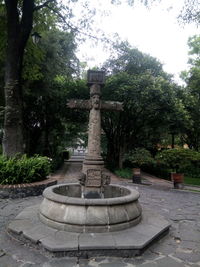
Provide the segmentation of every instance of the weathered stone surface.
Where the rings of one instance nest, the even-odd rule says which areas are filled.
[[[89,169],[87,170],[86,181],[85,186],[88,187],[101,187],[102,183],[101,181],[102,179],[102,171],[97,169]]]
[[[78,251],[79,242],[78,241],[78,236],[80,236],[76,233],[71,233],[60,231],[56,231],[55,233],[44,238],[40,239],[41,244],[48,250],[56,252],[71,251],[76,250],[74,251]]]
[[[56,230],[45,225],[40,223],[31,229],[25,229],[23,232],[23,236],[28,239],[35,243],[38,243],[39,240],[54,234],[57,230]]]
[[[33,221],[30,219],[26,219],[22,220],[14,220],[10,222],[8,226],[8,230],[10,230],[15,233],[17,234],[21,234],[24,231],[28,229],[32,229],[35,225],[35,221]]]
[[[79,240],[79,244],[80,250],[85,250],[92,249],[90,250],[99,249],[115,249],[116,247],[116,245],[115,240],[114,240],[112,235],[103,233],[83,233],[82,235],[81,233]]]
[[[72,100],[68,100],[67,105],[69,108],[76,109],[90,109],[91,107],[91,101],[89,100],[82,100],[70,99]]]
[[[114,224],[120,222],[126,222],[130,220],[129,216],[127,212],[126,207],[125,207],[122,205],[115,205],[117,206],[109,207],[108,205],[107,210],[107,216],[110,224]],[[135,217],[139,216],[139,214],[135,214]],[[132,206],[134,206],[133,203]]]
[[[109,225],[109,220],[108,222],[109,217],[108,216],[107,207],[105,206],[88,206],[86,212],[86,225],[93,226],[95,227],[95,225]]]
[[[57,258],[59,259],[54,259],[48,261],[50,262],[43,264],[45,265],[40,266],[43,267],[77,267],[77,259],[75,258]],[[23,267],[25,267],[24,265]],[[27,267],[29,267],[28,265]]]
[[[154,239],[164,231],[166,230],[166,224],[164,220],[163,221],[164,224],[160,223],[158,227],[146,224],[146,222],[142,220],[140,224],[137,225],[126,230],[111,232],[109,228],[107,228],[108,233],[92,233],[93,226],[88,225],[90,232],[87,233],[88,227],[85,228],[85,233],[80,233],[70,232],[64,231],[65,229],[59,231],[51,228],[39,221],[36,226],[33,219],[33,222],[30,216],[30,219],[25,221],[23,220],[15,220],[11,223],[9,227],[10,231],[27,238],[36,243],[41,243],[44,248],[50,251],[55,252],[67,252],[74,251],[77,256],[81,250],[85,256],[91,248],[96,254],[101,255],[107,255],[108,250],[113,251],[113,249],[118,250],[123,253],[134,254],[141,250],[146,246]],[[152,217],[151,221],[156,221],[156,213],[151,214],[152,213],[144,211],[145,217]],[[37,211],[34,206],[32,210],[32,218],[36,217]],[[100,228],[99,232],[105,230],[106,229]],[[106,222],[102,221],[103,225]],[[115,227],[111,225],[110,228]],[[101,222],[99,220],[99,225]],[[97,218],[93,218],[96,220]],[[21,222],[19,226],[19,222]]]
[[[29,207],[26,208],[15,217],[15,220],[23,220],[30,219],[34,222],[38,222],[39,221],[38,214],[39,213],[38,209],[38,205],[33,206]],[[36,215],[33,217],[32,218],[33,212],[34,211]]]
[[[65,185],[59,185],[46,189],[43,194],[44,198],[40,206],[40,219],[49,226],[62,230],[77,232],[99,232],[118,231],[133,226],[140,222],[142,210],[138,202],[139,194],[137,191],[131,188],[127,188],[122,186],[112,185],[106,186],[105,191],[105,198],[89,199],[79,197],[73,197],[73,189],[76,189],[74,194],[76,196],[79,191],[77,184],[71,184]],[[68,197],[68,191],[69,193],[71,197]]]
[[[84,160],[83,165],[82,172],[86,175],[86,179],[81,179],[81,184],[86,186],[85,195],[89,193],[90,189],[94,194],[95,190],[99,196],[103,190],[98,188],[102,187],[110,182],[109,177],[103,177],[101,171],[104,167],[104,162],[101,156],[101,110],[103,109],[108,110],[119,111],[123,110],[122,103],[113,101],[101,101],[101,87],[102,83],[98,84],[96,80],[94,84],[88,83],[90,86],[90,100],[69,100],[67,104],[68,107],[71,108],[90,109],[89,119],[88,142],[88,152]],[[96,71],[95,77],[99,77],[103,72],[100,71]],[[90,71],[88,71],[88,77],[90,77]]]

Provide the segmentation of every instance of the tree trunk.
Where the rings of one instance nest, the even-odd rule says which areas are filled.
[[[112,139],[108,139],[107,148],[107,155],[106,160],[107,164],[111,169],[118,168],[119,166],[119,146],[117,141],[114,136]]]
[[[18,0],[5,0],[7,15],[7,54],[5,70],[5,111],[4,126],[3,149],[3,154],[7,156],[13,156],[19,153],[23,153],[24,149],[23,130],[23,106],[21,85],[22,65],[23,60],[24,50],[32,28],[34,5],[34,0],[24,0],[23,2],[21,19],[19,19],[18,8]]]
[[[172,140],[171,146],[173,150],[175,146],[175,134],[173,133],[171,134]]]
[[[22,116],[23,118],[22,111],[22,102],[19,91],[19,85],[18,81],[11,78],[8,78],[10,79],[5,81],[5,98],[6,106],[5,110],[4,127],[3,148],[3,153],[7,156],[13,156],[18,153],[23,153],[24,150],[23,145],[23,125]]]
[[[118,165],[119,163],[119,168],[122,169],[123,168],[123,164],[125,151],[125,143],[123,142],[124,143],[120,143],[119,146],[119,162]]]

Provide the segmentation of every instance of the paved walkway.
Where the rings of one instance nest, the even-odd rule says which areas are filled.
[[[98,266],[103,267],[128,267],[132,266],[153,267],[177,267],[200,266],[200,194],[193,192],[177,190],[172,189],[172,185],[168,182],[157,180],[153,177],[144,177],[150,181],[152,185],[134,185],[128,180],[119,179],[112,174],[112,182],[116,182],[132,186],[140,192],[140,201],[141,205],[157,212],[169,220],[172,225],[169,234],[151,246],[140,256],[125,259],[121,258],[107,257],[103,257],[87,259],[71,258],[53,258],[50,254],[43,250],[39,246],[16,240],[11,236],[6,233],[6,225],[21,211],[26,207],[41,203],[42,196],[36,197],[32,197],[21,199],[0,199],[0,267],[60,267],[87,267],[94,267]],[[59,178],[59,183],[64,182],[73,182],[77,181],[77,177],[81,168],[80,164],[75,163],[70,165],[66,164],[62,170],[55,175]]]

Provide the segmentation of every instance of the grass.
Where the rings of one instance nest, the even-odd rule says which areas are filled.
[[[190,192],[200,193],[200,190],[190,189],[183,189]]]
[[[123,177],[121,178],[131,179],[133,175],[132,173],[132,169],[128,168],[123,168],[125,169],[118,169],[113,172],[118,176]]]
[[[132,179],[133,173],[132,174],[132,169],[130,168],[126,168],[122,169],[118,169],[114,171],[117,176],[128,179]],[[200,178],[195,178],[188,176],[185,175],[184,178],[184,184],[189,185],[199,185],[200,187]]]
[[[132,169],[128,168],[124,168],[126,169],[118,169],[113,172],[116,174],[116,175],[126,179],[132,179],[133,175]],[[195,178],[185,175],[184,178],[184,184],[189,185],[199,185],[200,187],[200,178]]]
[[[199,185],[200,187],[200,178],[193,178],[188,176],[184,176],[184,184],[193,185]]]

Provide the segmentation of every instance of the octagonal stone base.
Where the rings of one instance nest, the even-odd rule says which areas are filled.
[[[151,243],[161,237],[168,232],[170,225],[162,216],[152,211],[143,208],[142,219],[140,223],[133,227],[121,231],[102,233],[73,233],[54,229],[42,223],[39,219],[39,205],[26,208],[8,225],[8,231],[13,234],[19,239],[25,239],[31,241],[37,245],[41,246],[56,256],[75,256],[84,257],[107,256],[134,257],[133,256],[141,254]]]

